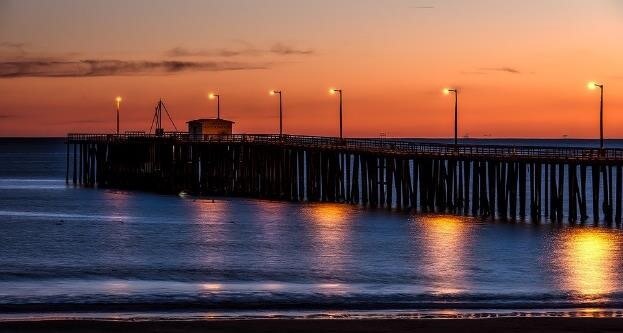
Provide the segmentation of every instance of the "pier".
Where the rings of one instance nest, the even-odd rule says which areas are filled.
[[[157,135],[140,133],[114,134],[68,134],[66,181],[80,186],[145,190],[172,193],[186,192],[197,195],[246,197],[293,201],[349,203],[374,208],[385,208],[426,213],[445,213],[497,218],[504,220],[529,219],[539,221],[544,218],[560,223],[565,220],[571,223],[589,220],[621,223],[623,207],[623,149],[608,149],[423,143],[404,139],[369,139],[284,135],[202,135],[174,132]]]

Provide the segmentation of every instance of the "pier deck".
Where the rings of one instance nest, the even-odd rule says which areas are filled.
[[[537,221],[544,217],[561,222],[565,216],[570,223],[587,220],[591,210],[594,221],[600,221],[600,214],[606,222],[620,222],[623,208],[623,149],[604,149],[569,147],[478,145],[427,143],[404,139],[340,138],[290,135],[256,135],[246,134],[211,136],[182,133],[166,133],[160,136],[138,133],[118,134],[69,134],[67,138],[67,180],[81,185],[175,192],[184,191],[198,194],[256,197],[294,201],[339,202],[426,212],[440,212],[511,219],[530,217]]]
[[[450,144],[423,142],[413,139],[357,138],[342,139],[335,137],[291,135],[251,134],[216,135],[190,135],[186,133],[166,133],[162,137],[151,134],[68,134],[67,143],[108,143],[137,142],[153,140],[163,140],[176,143],[209,144],[240,144],[271,145],[294,148],[345,151],[355,153],[371,153],[395,156],[431,157],[463,159],[508,160],[519,160],[532,161],[604,163],[613,162],[623,162],[623,149],[617,148],[608,148],[601,150],[597,148],[543,146],[508,146],[502,145],[462,144],[456,145]]]

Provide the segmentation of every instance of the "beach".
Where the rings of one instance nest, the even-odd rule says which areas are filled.
[[[323,332],[375,332],[379,333],[386,332],[398,333],[403,332],[518,332],[618,332],[623,331],[623,320],[616,318],[498,318],[494,319],[445,319],[391,320],[251,320],[164,321],[112,321],[78,320],[28,321],[0,322],[0,333],[18,332],[27,333],[62,332],[98,333],[102,332],[139,332],[150,333],[179,332],[191,333],[198,332],[206,333],[213,332],[227,333],[232,332],[266,333],[271,332],[298,332],[302,333]]]

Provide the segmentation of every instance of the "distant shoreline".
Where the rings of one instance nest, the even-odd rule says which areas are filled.
[[[54,332],[87,332],[91,333],[110,332],[145,332],[149,333],[176,332],[192,333],[197,332],[219,332],[223,333],[234,332],[298,332],[302,333],[333,332],[390,332],[394,333],[409,332],[531,332],[549,332],[620,331],[623,327],[623,319],[615,318],[497,318],[493,319],[420,319],[412,320],[406,319],[370,320],[366,319],[356,320],[328,320],[324,319],[286,320],[277,319],[255,320],[206,320],[184,321],[113,321],[91,320],[61,320],[0,322],[0,333],[11,332],[35,333]]]

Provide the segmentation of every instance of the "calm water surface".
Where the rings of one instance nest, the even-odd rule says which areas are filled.
[[[335,204],[298,204],[257,200],[168,196],[145,193],[77,188],[65,185],[65,147],[62,140],[0,140],[0,313],[75,311],[266,311],[306,310],[321,313],[332,311],[355,311],[507,309],[526,310],[592,308],[623,308],[623,234],[617,229],[586,226],[556,227],[546,223],[535,225],[528,222],[506,223],[481,219],[436,215],[418,215]]]

